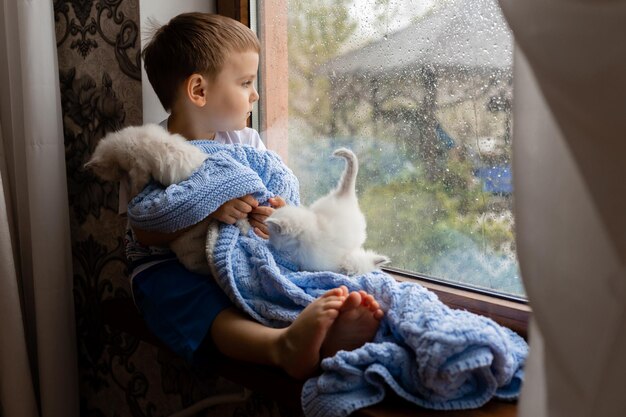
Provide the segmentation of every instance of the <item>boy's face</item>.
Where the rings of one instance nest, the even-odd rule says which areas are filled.
[[[240,130],[246,127],[247,120],[253,108],[253,104],[258,101],[259,96],[254,86],[259,63],[259,54],[253,51],[246,52],[233,52],[228,54],[223,68],[214,81],[210,82],[207,89],[207,101],[204,109],[210,129],[214,131],[225,131]]]

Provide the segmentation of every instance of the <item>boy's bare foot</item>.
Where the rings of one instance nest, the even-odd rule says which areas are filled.
[[[350,293],[340,309],[339,316],[334,322],[326,334],[326,338],[321,347],[320,353],[323,358],[335,355],[338,350],[353,350],[372,340],[377,332],[380,322],[384,314],[379,305],[372,296],[364,291]]]
[[[277,362],[291,376],[298,379],[304,379],[313,376],[318,369],[320,358],[320,349],[327,335],[328,331],[336,320],[348,294],[347,288],[343,286],[327,292],[307,306],[290,326],[285,329],[280,338]]]

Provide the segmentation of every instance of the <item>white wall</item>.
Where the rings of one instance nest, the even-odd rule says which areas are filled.
[[[216,9],[216,0],[140,0],[140,13],[142,41],[141,45],[142,49],[148,41],[148,19],[152,19],[162,24],[166,23],[173,17],[181,13],[194,11],[215,13]],[[149,82],[143,66],[142,60],[142,86],[143,108],[143,123],[158,123],[165,119],[168,115],[161,105]]]

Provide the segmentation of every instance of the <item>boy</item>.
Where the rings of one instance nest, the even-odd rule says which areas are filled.
[[[206,360],[212,346],[231,358],[282,367],[291,376],[301,379],[311,377],[318,368],[320,357],[330,356],[342,349],[351,350],[371,340],[376,332],[383,314],[374,298],[363,291],[350,293],[343,287],[331,290],[307,306],[289,327],[282,329],[268,328],[252,320],[237,310],[212,279],[186,270],[164,246],[181,233],[163,234],[134,229],[127,234],[127,256],[131,262],[133,290],[136,302],[151,330],[172,349],[192,362]],[[254,104],[259,98],[253,84],[258,68],[260,46],[255,34],[241,23],[222,16],[196,13],[178,15],[158,30],[143,52],[147,75],[163,106],[171,115],[163,124],[170,132],[180,134],[189,140],[210,139],[223,143],[241,143],[265,150],[257,132],[245,126]],[[252,196],[248,195],[227,202],[209,216],[228,225],[247,217],[259,237],[268,238],[268,230],[264,221],[275,209],[285,204],[280,198],[270,199],[271,207],[260,206]]]

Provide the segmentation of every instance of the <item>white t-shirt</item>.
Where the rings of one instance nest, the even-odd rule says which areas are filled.
[[[261,139],[259,133],[255,130],[247,127],[241,130],[237,131],[216,132],[214,140],[215,142],[225,144],[239,144],[250,145],[259,150],[267,150]],[[164,119],[159,125],[167,129],[168,123],[168,119]]]

